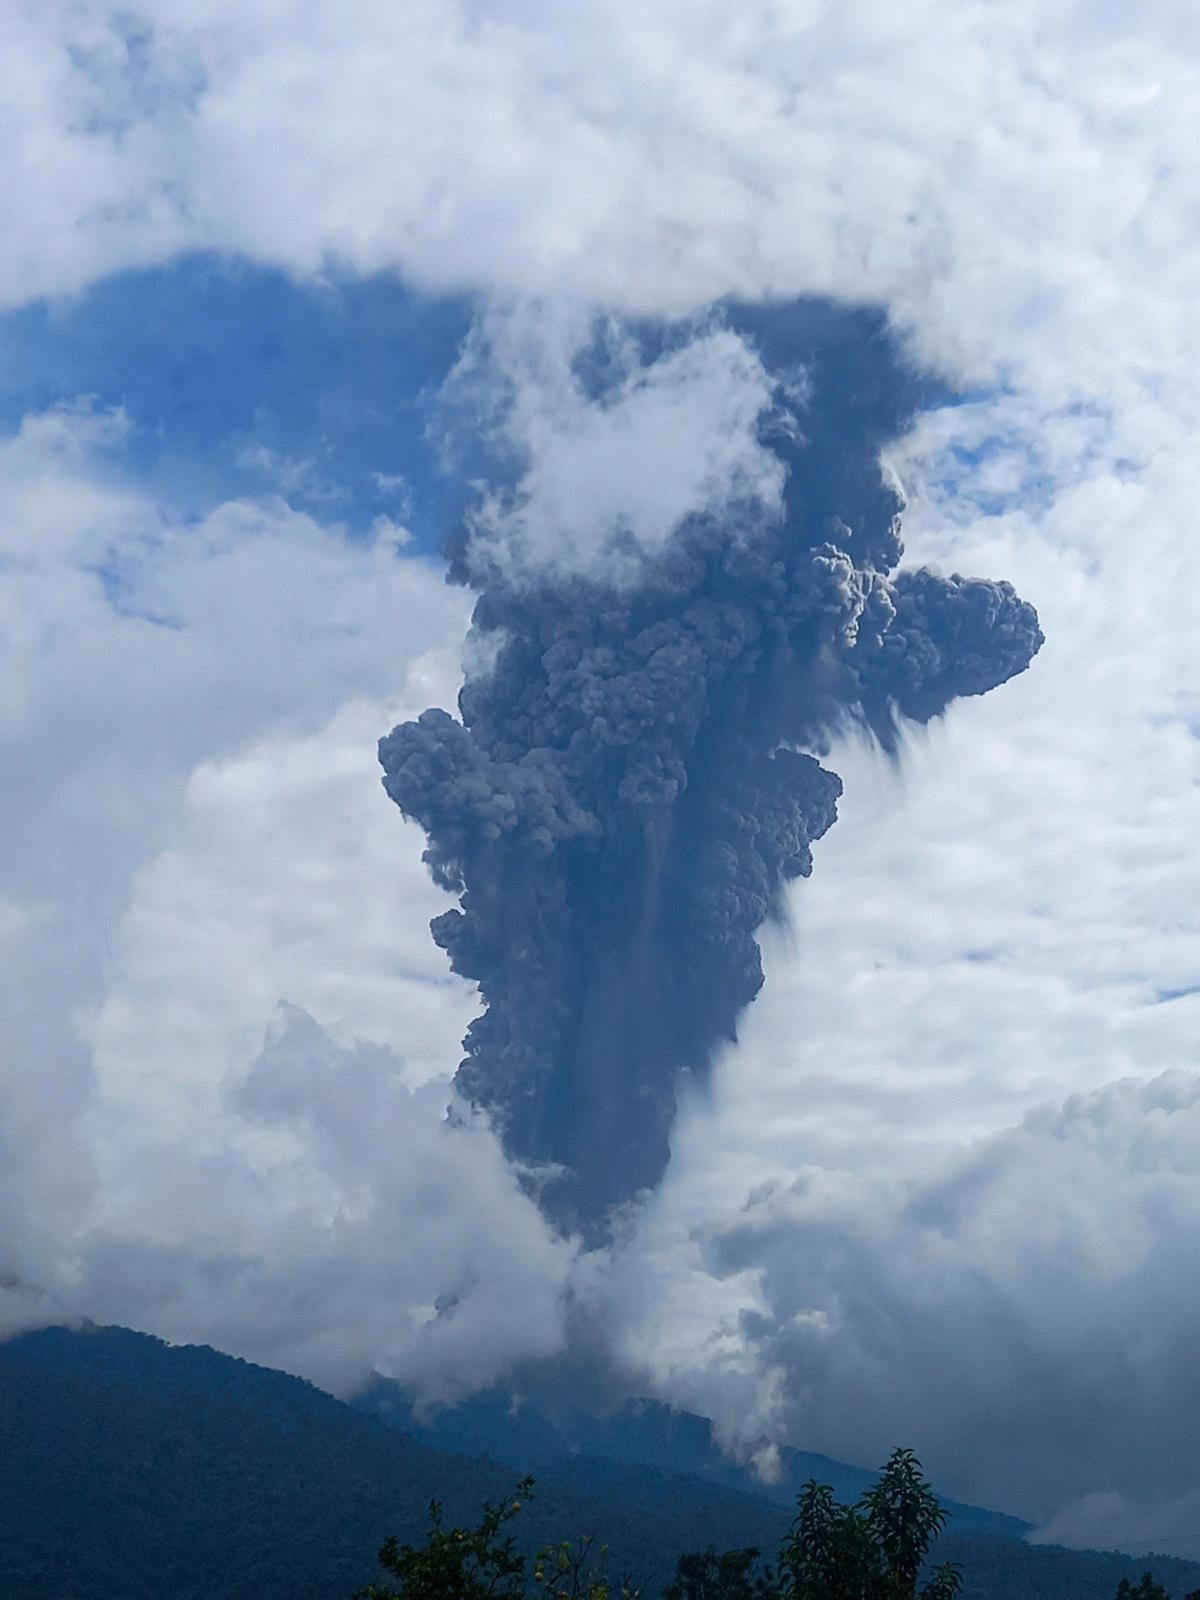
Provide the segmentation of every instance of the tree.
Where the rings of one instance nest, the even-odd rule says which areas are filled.
[[[679,1558],[674,1582],[663,1591],[663,1600],[776,1600],[777,1594],[773,1572],[759,1564],[759,1551],[753,1547],[719,1553],[711,1545],[705,1551],[683,1555]]]
[[[608,1573],[608,1545],[596,1546],[594,1535],[574,1541],[564,1541],[542,1548],[536,1556],[534,1569],[535,1595],[544,1600],[640,1600],[641,1587],[628,1573],[615,1580]]]
[[[397,1584],[372,1585],[357,1594],[354,1600],[525,1600],[525,1557],[517,1550],[515,1539],[504,1529],[522,1510],[522,1503],[533,1491],[533,1478],[520,1480],[514,1498],[505,1502],[485,1503],[480,1522],[476,1529],[443,1529],[441,1503],[431,1501],[429,1531],[424,1545],[416,1546],[389,1538],[379,1551],[379,1564],[397,1580]]]
[[[830,1487],[810,1480],[799,1497],[797,1517],[782,1546],[776,1568],[761,1563],[755,1547],[719,1552],[713,1547],[679,1558],[674,1581],[663,1593],[663,1600],[956,1600],[960,1586],[959,1570],[950,1563],[937,1568],[921,1586],[920,1577],[930,1548],[947,1518],[912,1452],[895,1450],[874,1486],[855,1506],[837,1502]],[[477,1528],[443,1528],[440,1503],[432,1502],[428,1535],[420,1547],[389,1539],[380,1550],[379,1563],[396,1583],[371,1585],[354,1600],[601,1600],[640,1600],[640,1587],[628,1578],[613,1581],[607,1573],[607,1549],[590,1538],[545,1546],[534,1557],[531,1577],[527,1579],[528,1562],[509,1528],[533,1493],[533,1479],[525,1478],[511,1499],[485,1506]],[[1148,1574],[1137,1589],[1124,1582],[1116,1600],[1169,1600]]]
[[[782,1600],[918,1600],[954,1600],[962,1581],[958,1569],[949,1563],[937,1568],[922,1587],[918,1586],[925,1557],[947,1518],[912,1452],[898,1449],[893,1453],[875,1486],[855,1506],[837,1503],[830,1488],[810,1480],[799,1497],[797,1518],[781,1550],[778,1581]]]
[[[1136,1585],[1132,1584],[1128,1578],[1122,1578],[1118,1587],[1116,1600],[1171,1600],[1164,1586],[1155,1579],[1150,1571],[1146,1571]],[[1189,1595],[1185,1600],[1194,1600]]]
[[[486,1502],[477,1528],[443,1528],[441,1503],[431,1501],[429,1530],[424,1544],[416,1546],[389,1538],[379,1552],[379,1563],[398,1584],[373,1584],[358,1593],[353,1600],[525,1600],[529,1592],[526,1580],[527,1559],[507,1529],[533,1495],[534,1479],[528,1476],[518,1483],[514,1496],[500,1503]],[[606,1571],[607,1546],[596,1547],[593,1537],[543,1547],[533,1560],[533,1593],[545,1600],[640,1600],[639,1591],[627,1578],[612,1583]]]

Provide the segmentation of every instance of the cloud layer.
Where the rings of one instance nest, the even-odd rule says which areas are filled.
[[[233,1193],[270,1192],[262,1160],[241,1146],[224,1079],[253,1060],[280,999],[313,1000],[346,1037],[402,1046],[418,1083],[443,1072],[470,1009],[469,995],[433,967],[422,934],[406,939],[407,912],[438,905],[412,851],[392,853],[395,827],[377,798],[370,736],[381,721],[452,680],[462,609],[434,569],[399,553],[386,534],[356,545],[276,501],[227,503],[199,522],[177,523],[108,465],[127,419],[80,405],[31,416],[3,447],[5,690],[0,731],[4,746],[3,1079],[5,1323],[97,1308],[107,1295],[112,1315],[167,1326],[175,1296],[202,1298],[204,1274],[238,1280],[237,1205],[215,1215],[216,1173],[242,1171]],[[489,1159],[518,1216],[523,1203],[483,1131],[454,1143],[464,1170]],[[436,1148],[445,1089],[430,1091],[411,1118]],[[155,1246],[157,1269],[117,1271],[121,1251]],[[250,1121],[272,1124],[272,1105],[260,1094]],[[234,1340],[232,1305],[213,1313]],[[504,1214],[496,1196],[479,1203],[489,1218]]]
[[[871,4],[724,7],[590,0],[558,20],[518,0],[483,12],[471,4],[415,4],[388,14],[366,0],[311,6],[280,0],[249,15],[229,0],[156,5],[153,18],[96,1],[15,14],[6,25],[22,140],[7,170],[8,209],[27,223],[7,244],[4,299],[71,290],[107,271],[193,247],[233,250],[310,273],[332,258],[364,271],[397,268],[421,284],[561,294],[629,309],[677,312],[721,296],[831,292],[886,301],[928,349],[961,368],[1029,372],[1078,394],[1095,374],[1128,382],[1179,368],[1173,311],[1195,273],[1194,166],[1183,154],[1198,69],[1193,41],[1166,0],[1131,13],[1058,1],[957,6],[926,0],[893,19]],[[1144,313],[1132,330],[1120,310],[1135,282]]]
[[[242,437],[244,480],[196,510],[177,462],[158,463],[154,488],[117,463],[139,416],[135,386],[90,408],[50,375],[0,445],[3,794],[1,1292],[7,1326],[66,1307],[218,1342],[341,1384],[375,1361],[444,1391],[556,1346],[563,1293],[586,1303],[623,1358],[696,1407],[866,1460],[911,1438],[947,1487],[1047,1518],[1050,1534],[1172,1540],[1189,1531],[1200,1472],[1189,1411],[1198,1000],[1200,605],[1190,533],[1195,500],[1196,42],[1178,6],[988,3],[679,5],[587,0],[557,21],[529,4],[155,4],[153,15],[91,1],[11,10],[1,23],[15,133],[2,176],[1,300],[14,307],[193,249],[236,252],[300,275],[397,271],[420,290],[475,290],[489,306],[466,353],[484,387],[458,397],[526,467],[488,507],[496,528],[562,564],[591,546],[553,533],[577,478],[607,521],[661,527],[724,474],[769,502],[776,488],[751,440],[755,363],[713,336],[692,367],[628,385],[609,416],[591,407],[570,331],[601,313],[688,313],[716,298],[824,293],[877,300],[918,353],[972,393],[930,411],[891,461],[909,493],[909,558],[1006,575],[1037,604],[1048,639],[1035,673],[908,745],[899,777],[858,747],[837,752],[847,792],[792,935],[767,951],[769,985],[730,1069],[684,1120],[666,1193],[616,1260],[571,1267],[502,1169],[485,1128],[442,1129],[435,1090],[474,1003],[424,937],[442,900],[421,875],[419,845],[375,789],[374,734],[454,689],[463,610],[390,528],[346,540],[318,425]],[[490,1259],[538,1314],[504,1322]],[[87,297],[73,308],[100,350],[111,327]],[[395,1146],[383,1139],[360,1083],[391,1108]]]
[[[1200,1217],[1195,1171],[1200,1133],[1200,1075],[1176,1071],[1146,1081],[1128,1080],[1029,1112],[1017,1126],[887,1175],[813,1163],[789,1179],[762,1183],[720,1219],[697,1206],[698,1176],[668,1192],[641,1245],[621,1266],[635,1280],[607,1305],[642,1312],[624,1326],[629,1358],[654,1363],[661,1384],[683,1402],[706,1398],[730,1436],[747,1450],[774,1436],[803,1437],[809,1446],[871,1462],[919,1421],[925,1461],[956,1492],[1036,1518],[1063,1504],[1045,1537],[1081,1531],[1099,1503],[1125,1507],[1105,1541],[1191,1532],[1163,1513],[1200,1474],[1193,1382],[1197,1294],[1187,1266]]]

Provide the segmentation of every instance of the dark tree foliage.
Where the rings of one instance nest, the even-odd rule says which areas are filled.
[[[778,1586],[782,1600],[916,1600],[954,1600],[962,1582],[956,1566],[944,1563],[919,1587],[922,1568],[947,1516],[920,1470],[920,1464],[910,1449],[894,1451],[875,1486],[855,1506],[838,1503],[829,1487],[811,1480],[800,1496],[797,1518],[780,1552]]]
[[[760,1562],[760,1552],[754,1547],[718,1552],[710,1545],[704,1552],[685,1554],[679,1558],[675,1580],[663,1592],[663,1600],[774,1600],[777,1590],[771,1570]]]
[[[518,1484],[514,1500],[485,1504],[479,1525],[474,1529],[442,1528],[442,1505],[435,1499],[430,1506],[430,1525],[425,1543],[418,1547],[390,1536],[379,1552],[380,1566],[398,1580],[398,1584],[370,1585],[355,1600],[523,1600],[525,1557],[518,1552],[514,1536],[505,1532],[506,1525],[518,1515],[534,1484],[528,1477]]]
[[[1168,1593],[1164,1587],[1156,1580],[1151,1572],[1146,1571],[1135,1585],[1127,1577],[1121,1580],[1117,1590],[1116,1600],[1170,1600]],[[1190,1595],[1184,1600],[1193,1600]]]
[[[776,1568],[762,1564],[756,1546],[719,1552],[713,1547],[679,1557],[674,1581],[663,1590],[663,1600],[956,1600],[961,1575],[953,1564],[942,1564],[920,1585],[922,1566],[947,1517],[910,1450],[895,1450],[874,1487],[854,1506],[837,1502],[830,1487],[811,1480],[799,1498],[797,1518],[781,1547]],[[477,1528],[443,1528],[440,1504],[433,1502],[427,1540],[418,1547],[389,1538],[380,1551],[380,1564],[399,1583],[369,1586],[354,1600],[522,1600],[531,1595],[543,1600],[638,1600],[643,1589],[627,1577],[614,1584],[605,1569],[603,1546],[599,1562],[592,1562],[593,1540],[544,1547],[533,1560],[532,1586],[527,1577],[527,1559],[507,1528],[533,1493],[533,1479],[525,1478],[510,1501],[486,1504]],[[1169,1600],[1162,1590],[1131,1590],[1126,1582],[1117,1600]]]
[[[426,1541],[418,1546],[389,1537],[379,1552],[379,1563],[397,1583],[373,1584],[358,1592],[353,1600],[522,1600],[531,1593],[541,1600],[639,1600],[641,1590],[626,1577],[614,1582],[607,1573],[607,1546],[596,1548],[592,1538],[543,1546],[532,1560],[532,1589],[526,1570],[531,1563],[508,1528],[533,1495],[534,1480],[530,1476],[519,1481],[512,1499],[486,1504],[475,1528],[444,1528],[441,1503],[432,1501]]]

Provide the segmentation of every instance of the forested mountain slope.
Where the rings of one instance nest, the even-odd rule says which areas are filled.
[[[124,1329],[42,1330],[0,1344],[0,1594],[7,1600],[342,1600],[374,1574],[374,1551],[388,1532],[414,1538],[424,1530],[427,1502],[436,1494],[452,1521],[474,1521],[482,1500],[507,1496],[517,1474],[508,1464],[440,1452],[294,1378],[198,1347],[174,1348]],[[787,1508],[760,1497],[648,1464],[576,1455],[540,1466],[536,1498],[519,1519],[528,1544],[598,1532],[615,1556],[655,1593],[680,1552],[710,1544],[774,1547],[790,1520]],[[965,1565],[967,1600],[1041,1600],[1112,1600],[1118,1578],[1152,1568],[1176,1597],[1200,1586],[1200,1566],[1159,1558],[1152,1562],[1028,1547],[1011,1539],[952,1539],[948,1553]]]
[[[671,1470],[791,1508],[805,1482],[812,1479],[829,1484],[842,1501],[855,1501],[875,1482],[878,1472],[786,1446],[779,1453],[779,1475],[768,1483],[720,1451],[710,1420],[650,1399],[632,1400],[599,1415],[580,1406],[522,1394],[518,1405],[506,1391],[494,1390],[471,1398],[455,1406],[417,1412],[409,1396],[397,1385],[381,1379],[352,1404],[436,1448],[490,1457],[519,1471],[552,1472],[565,1462],[582,1457],[634,1466],[670,1464]],[[998,1512],[943,1499],[950,1514],[948,1532],[965,1535],[984,1534],[1020,1540],[1030,1529],[1022,1520]]]

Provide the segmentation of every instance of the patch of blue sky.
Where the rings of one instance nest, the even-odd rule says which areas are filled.
[[[129,424],[109,444],[114,464],[148,487],[178,519],[200,518],[225,499],[275,496],[354,537],[368,536],[381,516],[409,531],[414,550],[434,553],[463,514],[479,478],[499,487],[519,476],[521,464],[447,415],[441,392],[472,324],[476,305],[467,297],[435,298],[414,293],[393,275],[330,274],[314,283],[244,259],[198,252],[163,266],[114,274],[79,295],[31,304],[0,316],[0,430],[12,433],[25,415],[87,398],[96,409],[121,409]],[[880,420],[881,439],[908,414],[979,402],[981,396],[957,396],[916,370],[897,390],[886,315],[874,307],[831,319],[829,303],[816,299],[756,306],[728,302],[705,315],[725,321],[761,349],[773,373],[801,377],[815,352],[836,373],[840,363],[830,335],[851,324],[860,342],[865,331],[894,375],[895,403]],[[616,351],[631,339],[643,365],[695,334],[697,321],[645,319],[615,331],[598,322],[595,338],[578,357],[575,372],[590,399],[602,401],[628,369]],[[971,481],[1003,440],[989,438],[948,451],[949,476]],[[838,384],[825,374],[836,414],[821,420],[836,429]],[[145,48],[133,31],[122,46],[133,59]],[[442,448],[448,419],[455,439],[452,465]],[[872,378],[859,364],[847,379],[850,388]]]
[[[1054,493],[1054,480],[1050,473],[1040,470],[1030,453],[1002,436],[991,436],[971,448],[953,444],[941,459],[939,480],[944,486],[952,486],[959,497],[967,498],[976,510],[990,516],[1002,515],[1019,507],[1040,507],[1049,503]]]
[[[1158,1005],[1165,1004],[1200,994],[1200,983],[1178,987],[1158,989],[1154,993],[1152,1004]]]
[[[129,564],[118,551],[110,551],[103,561],[86,568],[95,576],[110,607],[119,616],[181,633],[186,626],[180,617],[163,610],[148,606],[139,591]]]
[[[123,408],[130,424],[114,448],[117,460],[181,516],[200,516],[227,498],[280,495],[295,507],[361,537],[381,515],[408,528],[417,548],[433,551],[462,511],[468,472],[445,473],[432,424],[438,394],[471,323],[472,307],[466,299],[432,299],[413,294],[393,276],[331,278],[314,285],[239,259],[194,254],[162,267],[115,274],[77,297],[33,304],[0,317],[0,428],[13,433],[23,416],[88,396],[98,408]]]
[[[1096,405],[1079,403],[1061,407],[1048,417],[1025,414],[1016,395],[1003,389],[969,391],[944,397],[938,405],[947,438],[932,467],[932,483],[944,503],[958,505],[960,515],[1002,516],[1018,510],[1045,512],[1063,488],[1064,479],[1081,476],[1091,468],[1108,431],[1108,416]],[[1133,470],[1135,463],[1122,461],[1121,468]],[[962,424],[955,433],[956,416]]]

